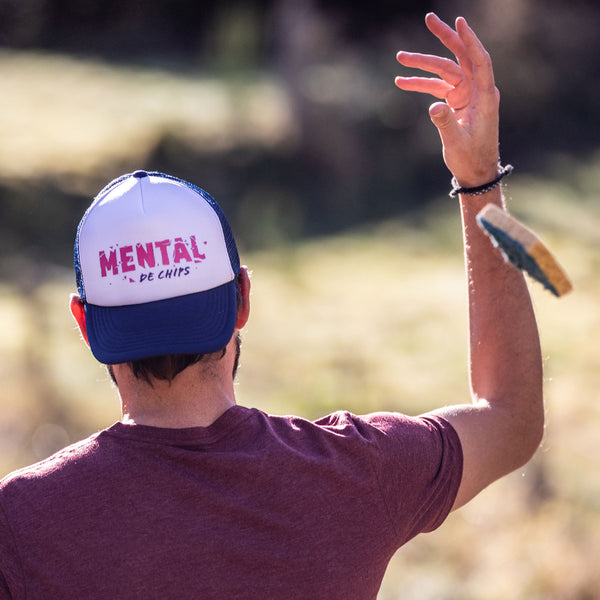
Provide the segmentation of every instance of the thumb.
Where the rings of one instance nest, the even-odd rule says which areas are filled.
[[[445,132],[450,133],[456,126],[456,122],[451,108],[444,102],[436,102],[429,107],[429,114],[433,123],[442,134]]]
[[[460,126],[456,120],[455,114],[449,106],[443,102],[436,102],[429,107],[429,114],[432,121],[437,129],[443,145],[443,153],[445,164],[455,177],[465,158],[464,152],[459,152],[462,146]]]

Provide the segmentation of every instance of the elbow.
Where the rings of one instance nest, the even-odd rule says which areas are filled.
[[[522,467],[532,459],[542,442],[545,428],[545,418],[542,400],[540,396],[539,408],[526,415],[519,418],[519,424],[515,428],[517,435],[512,437],[516,442],[514,445],[514,465],[513,470]]]
[[[494,401],[486,401],[488,407],[495,423],[495,434],[498,444],[494,446],[497,460],[496,479],[522,467],[531,460],[542,442],[545,426],[545,418],[542,393],[532,389],[529,393],[518,393],[503,399],[498,398]]]
[[[517,456],[516,464],[514,468],[516,469],[521,467],[528,463],[532,459],[542,442],[544,430],[543,424],[535,431],[530,431],[526,439],[523,440],[521,447]]]

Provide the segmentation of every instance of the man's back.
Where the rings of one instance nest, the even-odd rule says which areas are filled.
[[[339,412],[314,424],[298,418],[270,417],[258,411],[235,406],[208,428],[164,429],[119,423],[35,466],[13,474],[0,485],[0,557],[13,556],[14,561],[0,565],[0,598],[3,573],[13,598],[262,598],[375,598],[389,559],[398,547],[418,533],[438,527],[451,508],[461,479],[462,455],[456,432],[442,419],[415,419],[383,413],[362,418]]]

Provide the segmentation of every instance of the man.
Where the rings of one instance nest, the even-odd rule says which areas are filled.
[[[436,73],[440,79],[398,77],[400,89],[432,94],[443,100],[430,106],[430,116],[439,132],[462,212],[469,294],[471,404],[444,407],[416,418],[385,412],[358,417],[341,411],[313,423],[297,417],[274,417],[235,404],[233,381],[239,353],[239,332],[248,321],[250,282],[246,268],[241,266],[228,223],[215,202],[201,190],[169,176],[138,171],[105,187],[85,214],[77,231],[75,262],[79,293],[71,302],[71,310],[95,357],[109,366],[122,401],[122,421],[38,464],[7,476],[0,485],[0,598],[115,598],[374,599],[392,554],[416,534],[437,528],[451,510],[460,507],[493,481],[525,463],[537,448],[543,431],[542,370],[536,323],[522,274],[506,264],[477,227],[474,216],[489,201],[502,206],[498,144],[498,97],[488,54],[462,17],[453,29],[430,13],[425,23],[458,60],[401,52],[397,58],[402,64]]]

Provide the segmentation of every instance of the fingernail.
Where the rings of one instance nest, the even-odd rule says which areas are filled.
[[[442,102],[434,102],[429,108],[429,112],[431,117],[436,117],[442,114],[445,110],[445,104]]]

